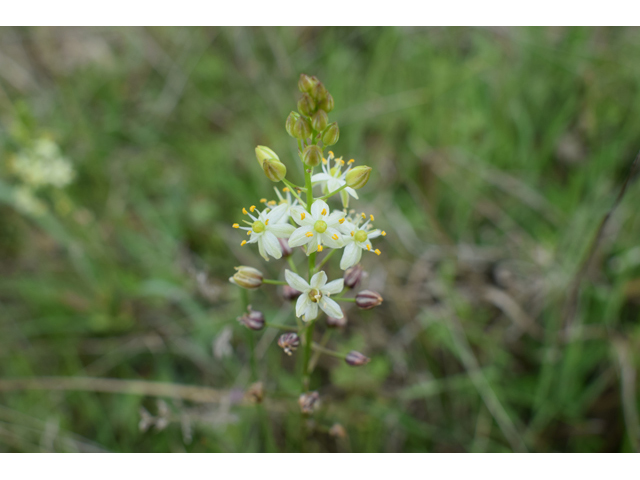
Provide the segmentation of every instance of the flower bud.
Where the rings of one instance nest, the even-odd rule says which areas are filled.
[[[282,291],[282,295],[285,300],[292,301],[297,299],[301,294],[301,292],[288,285],[284,285]]]
[[[348,186],[356,190],[361,188],[366,185],[369,179],[372,168],[368,166],[358,166],[352,169],[345,175],[345,180]]]
[[[239,322],[248,328],[254,330],[260,330],[264,328],[265,324],[265,319],[263,314],[259,311],[252,310],[249,304],[247,313],[237,319]]]
[[[312,132],[310,120],[305,117],[299,116],[292,127],[292,131],[294,138],[299,139],[306,139],[310,136]]]
[[[292,111],[287,118],[285,125],[286,130],[289,135],[295,138],[297,138],[294,133],[294,126],[296,122],[300,116],[297,112]]]
[[[343,315],[341,318],[337,318],[329,316],[328,315],[326,319],[327,327],[332,328],[342,328],[346,326],[347,322],[347,318],[343,311]]]
[[[317,104],[322,102],[326,99],[329,94],[327,90],[323,84],[319,81],[312,87],[311,95]]]
[[[288,240],[284,238],[278,238],[278,240],[280,244],[282,253],[282,257],[289,257],[293,252],[292,248],[288,245]]]
[[[252,384],[251,384],[245,393],[246,398],[253,403],[262,403],[264,396],[264,387],[262,382],[257,382]]]
[[[277,160],[273,160],[267,159],[262,163],[263,170],[268,179],[269,179],[273,182],[280,182],[286,175],[287,170],[284,164]]]
[[[277,154],[272,150],[268,147],[258,145],[255,150],[256,157],[261,167],[266,160],[274,160],[279,162],[279,158]]]
[[[346,363],[351,366],[361,366],[366,364],[370,362],[370,358],[367,357],[361,353],[356,351],[352,350],[347,355],[345,359]]]
[[[305,74],[301,74],[298,83],[298,87],[301,92],[306,93],[304,92],[310,93],[313,89],[314,85],[318,82],[317,78],[309,76]]]
[[[380,305],[383,301],[383,299],[379,293],[368,290],[360,291],[356,296],[356,304],[359,308],[364,309],[370,309]]]
[[[344,286],[351,289],[356,287],[360,281],[363,276],[364,272],[363,268],[360,264],[356,264],[346,270],[343,277],[344,279]]]
[[[334,109],[334,100],[331,94],[327,93],[325,98],[322,100],[318,102],[318,108],[319,108],[329,113]]]
[[[316,145],[308,145],[304,150],[302,156],[303,161],[307,166],[314,167],[320,164],[322,160],[322,150]]]
[[[304,93],[297,103],[298,110],[302,115],[309,116],[313,115],[316,109],[316,104],[313,98],[308,94]]]
[[[347,433],[343,426],[341,424],[337,423],[336,422],[329,430],[329,435],[330,435],[337,438],[345,438],[347,437]]]
[[[330,146],[334,145],[338,142],[340,133],[339,128],[337,122],[334,122],[327,127],[322,136],[322,141],[325,146]]]
[[[246,266],[235,267],[236,272],[233,276],[229,278],[229,281],[234,284],[246,289],[255,289],[261,286],[263,282],[263,273],[254,268]]]
[[[291,356],[293,352],[297,349],[300,344],[300,340],[298,335],[294,332],[290,332],[284,334],[280,336],[277,343],[284,351],[287,355]]]
[[[314,130],[319,132],[324,130],[327,126],[328,122],[328,116],[325,111],[320,109],[311,117],[311,123]]]
[[[303,414],[310,414],[318,408],[320,404],[320,400],[319,395],[317,391],[314,391],[301,394],[298,401],[299,405]]]

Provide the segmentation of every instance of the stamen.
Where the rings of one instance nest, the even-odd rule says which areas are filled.
[[[333,234],[332,237],[334,240],[338,240],[339,238],[337,234]]]
[[[323,157],[322,162],[324,163],[322,164],[327,164],[327,159]]]
[[[253,230],[248,230],[247,233],[247,235],[251,235],[252,231]]]
[[[281,190],[286,193],[290,191],[288,187],[285,187]]]
[[[267,202],[267,205],[271,206],[276,205],[276,201],[272,201],[274,200]]]
[[[243,214],[247,215],[248,213],[246,209],[246,207],[245,209],[244,206],[242,210]]]
[[[266,219],[265,224],[266,225],[270,224],[269,223],[269,219]]]
[[[363,211],[361,214],[361,215],[363,219],[366,219],[366,215]]]
[[[260,203],[266,203],[267,201],[267,199],[265,198],[261,198],[260,201]]]
[[[239,224],[238,223],[234,223],[232,226],[232,228],[236,228],[235,229],[239,228]]]
[[[353,237],[355,235],[354,231],[351,231],[351,236]]]
[[[253,213],[254,212],[256,208],[255,205],[252,205],[249,210]]]
[[[308,232],[304,235],[307,237],[313,237],[313,233],[312,232]]]
[[[366,246],[368,251],[372,250],[371,249],[371,245],[369,244]]]
[[[324,209],[321,211],[321,215],[325,216],[327,212],[326,209]]]
[[[301,220],[304,220],[306,216],[307,215],[303,212],[302,214],[301,212]]]
[[[342,224],[345,222],[345,218],[341,218],[340,220],[339,218],[339,223]]]
[[[382,254],[380,253],[382,252],[378,249],[377,249],[373,252],[376,253],[378,255]]]
[[[248,241],[244,240],[241,242],[241,246],[243,246],[247,244],[247,242]]]
[[[374,217],[372,213],[370,216],[370,220],[373,221],[374,221]]]
[[[331,151],[328,152],[331,157],[334,157],[334,153]]]
[[[322,245],[318,245],[317,250],[318,252],[322,252],[323,251],[323,247]]]
[[[296,189],[297,193],[300,194],[301,192],[301,190],[300,189]]]
[[[354,159],[350,159],[348,162],[348,164],[351,164],[355,162],[355,160]]]
[[[384,231],[382,231],[381,234],[382,236],[386,236],[386,232]]]

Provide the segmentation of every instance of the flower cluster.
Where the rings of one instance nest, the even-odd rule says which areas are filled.
[[[271,148],[264,146],[255,147],[256,159],[268,179],[283,186],[275,188],[275,199],[263,198],[242,210],[243,218],[232,227],[244,231],[246,236],[241,242],[242,246],[257,244],[258,251],[265,261],[286,259],[289,267],[284,269],[284,280],[268,279],[255,267],[241,266],[229,280],[246,291],[259,288],[264,284],[283,285],[283,298],[295,302],[294,312],[298,326],[269,324],[261,313],[248,307],[248,295],[244,296],[246,313],[239,318],[240,323],[252,331],[272,327],[290,330],[279,338],[278,344],[290,357],[300,345],[303,350],[303,388],[306,393],[301,398],[301,408],[306,415],[314,410],[318,394],[309,390],[309,377],[313,367],[310,357],[311,350],[341,358],[350,366],[366,365],[371,360],[360,352],[339,353],[313,342],[313,326],[321,311],[327,315],[327,328],[342,328],[347,322],[340,302],[353,303],[363,311],[382,304],[381,294],[367,290],[359,292],[353,297],[345,296],[359,284],[364,272],[359,264],[363,252],[382,253],[371,241],[386,235],[384,231],[373,227],[374,216],[348,209],[350,199],[359,199],[357,191],[367,184],[372,170],[368,165],[356,165],[354,158],[346,162],[325,149],[337,143],[340,131],[337,123],[329,123],[328,115],[334,108],[333,97],[318,79],[302,74],[298,83],[302,95],[298,103],[298,112],[291,112],[285,123],[286,131],[298,142],[298,156],[303,165],[304,181],[297,184],[287,177],[288,167]],[[343,277],[329,281],[327,270],[331,258],[336,251],[341,251],[339,266],[344,272]],[[307,260],[297,264],[295,251],[303,252]],[[340,203],[329,205],[335,197]],[[321,171],[314,174],[318,166]]]

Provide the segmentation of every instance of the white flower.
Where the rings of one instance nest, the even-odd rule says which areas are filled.
[[[344,221],[345,213],[338,211],[331,213],[327,204],[321,200],[317,200],[312,204],[310,213],[300,206],[291,207],[292,218],[300,227],[295,230],[289,239],[289,246],[293,248],[302,245],[306,245],[306,254],[309,255],[316,251],[322,251],[322,245],[324,244],[331,248],[341,248],[343,244],[342,238],[337,227]]]
[[[296,303],[296,316],[301,318],[306,322],[313,320],[317,317],[319,307],[329,316],[335,318],[342,318],[343,314],[341,309],[337,302],[329,298],[330,295],[340,293],[343,289],[344,280],[340,279],[327,283],[327,276],[325,272],[321,271],[315,274],[308,283],[298,275],[289,270],[285,270],[285,279],[290,286],[298,291],[302,292]]]
[[[242,212],[249,216],[253,221],[253,223],[245,221],[251,227],[240,227],[237,223],[232,226],[247,231],[251,238],[247,241],[243,240],[242,245],[249,243],[258,243],[260,255],[268,262],[268,255],[278,259],[282,257],[282,251],[278,238],[286,238],[294,232],[295,227],[287,223],[279,223],[287,213],[288,205],[283,204],[272,209],[266,208],[255,217],[244,208]],[[253,212],[256,210],[255,206],[251,206],[250,211]]]
[[[374,219],[372,215],[369,221],[368,219],[362,226],[359,226],[359,220],[349,221],[343,222],[339,227],[343,237],[345,248],[340,264],[340,268],[345,270],[356,264],[360,261],[363,250],[370,251],[379,255],[381,253],[379,249],[372,250],[370,239],[375,238],[381,235],[385,237],[386,233],[377,229],[369,231],[370,225],[370,221]],[[362,213],[363,218],[367,217]]]
[[[290,191],[288,187],[283,188],[283,192],[285,192],[287,196],[283,197],[282,195],[276,187],[274,187],[279,200],[278,203],[280,205],[287,204],[286,216],[284,214],[279,223],[285,223],[289,221],[289,219],[292,215],[292,208],[298,205],[298,199],[293,199]]]
[[[313,184],[317,184],[321,185],[324,193],[333,192],[346,184],[346,175],[349,171],[354,160],[349,161],[349,167],[343,172],[341,171],[344,163],[341,157],[335,161],[336,165],[332,168],[331,161],[334,157],[333,152],[329,152],[329,155],[326,161],[322,166],[323,172],[313,175],[311,179]],[[347,187],[339,193],[344,207],[348,207],[349,195],[358,200],[358,195],[352,187]]]

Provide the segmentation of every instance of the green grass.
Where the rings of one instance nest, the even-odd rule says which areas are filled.
[[[640,342],[640,191],[634,182],[608,224],[589,271],[584,275],[570,337],[563,335],[563,314],[569,289],[604,215],[613,204],[640,144],[640,32],[636,29],[287,28],[9,29],[0,29],[0,227],[0,451],[80,450],[141,451],[439,451],[634,451],[639,444],[637,367]],[[238,289],[226,282],[236,264],[252,265],[277,277],[282,263],[263,263],[255,249],[239,248],[240,238],[231,228],[243,208],[273,194],[271,185],[257,167],[253,150],[258,143],[274,148],[302,184],[302,169],[283,123],[297,101],[297,76],[302,72],[318,76],[334,96],[341,135],[334,152],[375,168],[355,207],[372,213],[388,234],[379,244],[383,255],[363,257],[370,287],[383,293],[384,305],[369,312],[350,311],[347,332],[332,335],[329,345],[339,350],[360,349],[374,360],[357,370],[323,356],[311,380],[324,399],[314,427],[303,427],[296,401],[300,386],[295,356],[289,359],[276,347],[274,330],[255,335],[263,356],[258,369],[267,389],[266,415],[271,433],[265,443],[254,407],[194,404],[167,399],[172,421],[164,431],[138,431],[141,405],[156,416],[156,400],[150,396],[89,391],[1,390],[6,379],[51,376],[94,377],[168,382],[242,391],[249,385],[247,332],[234,321],[240,313]],[[78,176],[66,190],[42,192],[49,212],[38,218],[20,214],[5,193],[16,182],[6,167],[11,156],[45,133],[51,135],[74,165]],[[251,303],[274,322],[294,321],[271,286],[252,294]],[[210,344],[226,327],[232,328],[233,356],[220,360],[213,357]],[[326,433],[335,421],[346,427],[349,439],[337,440]],[[191,441],[180,426],[188,417],[192,425]],[[209,275],[204,283],[197,281],[198,271]]]

